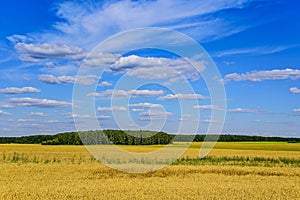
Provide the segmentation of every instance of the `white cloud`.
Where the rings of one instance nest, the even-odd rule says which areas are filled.
[[[112,86],[112,83],[106,81],[102,81],[102,82],[97,85],[99,86]]]
[[[141,114],[139,115],[144,116],[157,117],[166,117],[172,115],[173,113],[165,111],[157,110],[148,110],[144,112],[139,113]]]
[[[46,108],[63,107],[68,107],[72,105],[71,103],[62,101],[53,100],[45,99],[41,99],[26,97],[22,98],[13,98],[9,99],[9,102],[14,104],[18,107],[31,107]]]
[[[209,123],[217,123],[219,121],[208,119],[204,119],[206,120],[201,120],[198,122]]]
[[[48,123],[59,123],[61,121],[55,120],[48,120],[44,122]]]
[[[190,120],[191,115],[189,114],[185,114],[181,115],[181,117],[177,120],[181,121]]]
[[[293,109],[293,112],[300,113],[300,108],[296,108],[298,109]]]
[[[112,118],[111,117],[111,116],[104,115],[100,115],[96,117],[98,118],[97,119],[103,120],[108,119]]]
[[[109,112],[113,111],[122,112],[127,110],[127,108],[122,106],[116,106],[112,107],[98,107],[97,110],[99,112]]]
[[[35,116],[44,117],[48,116],[48,115],[42,112],[30,112],[29,115],[31,116]]]
[[[74,60],[83,59],[86,55],[86,51],[78,47],[68,45],[64,44],[52,44],[48,43],[36,44],[18,43],[14,46],[19,52],[23,53],[20,58],[22,61],[31,62],[38,62],[43,60],[44,59],[70,59]]]
[[[142,57],[134,55],[129,56],[120,58],[115,62],[111,65],[110,69],[115,72],[126,71],[128,76],[132,76],[144,79],[161,79],[172,78],[180,76],[185,76],[186,78],[196,80],[200,78],[200,73],[196,70],[203,71],[205,68],[205,64],[202,62],[197,62],[190,59],[191,65],[186,60],[181,58],[177,59],[164,58],[158,57]]]
[[[222,51],[218,52],[214,54],[217,57],[221,57],[228,56],[245,54],[256,55],[262,55],[271,54],[283,51],[290,48],[291,48],[295,46],[281,46],[275,47],[264,46],[260,47],[251,48],[243,49],[234,49]]]
[[[14,34],[12,35],[7,37],[7,39],[13,43],[17,43],[26,41],[28,38],[28,37],[24,35]]]
[[[194,1],[166,0],[160,0],[156,1],[111,1],[95,3],[92,4],[87,2],[82,3],[70,1],[58,4],[57,12],[57,16],[62,19],[53,26],[60,32],[69,37],[63,38],[60,34],[60,38],[54,37],[57,41],[61,40],[74,41],[79,44],[89,44],[89,46],[95,46],[94,40],[100,41],[108,36],[117,32],[134,28],[154,26],[157,27],[175,28],[189,34],[193,37],[200,39],[211,37],[215,37],[230,33],[235,33],[237,28],[233,28],[232,21],[232,17],[230,23],[226,23],[227,19],[221,19],[220,16],[213,16],[212,14],[224,9],[235,8],[242,8],[250,0],[228,0],[206,1],[202,0]],[[210,15],[212,19],[203,18],[204,15]],[[52,35],[48,32],[47,36]]]
[[[279,80],[290,79],[295,80],[300,79],[300,70],[296,69],[284,69],[282,70],[276,69],[272,70],[258,71],[253,71],[245,73],[239,74],[235,73],[226,75],[224,78],[225,81],[251,81],[256,82],[268,80]]]
[[[160,104],[156,104],[145,102],[144,103],[132,104],[128,104],[128,107],[135,107],[150,108],[160,108],[163,106]]]
[[[89,115],[83,115],[75,113],[67,113],[67,118],[71,118],[84,119],[88,119],[93,118]]]
[[[85,59],[83,61],[84,66],[88,67],[92,67],[107,66],[113,64],[116,60],[120,58],[122,56],[119,54],[114,54],[103,52],[94,52]]]
[[[193,108],[203,110],[222,110],[224,109],[217,107],[212,106],[214,105],[195,105],[197,106],[193,106]]]
[[[133,112],[141,112],[145,110],[141,108],[140,108],[134,108],[130,110]]]
[[[45,83],[50,84],[73,84],[75,83],[85,85],[90,85],[96,82],[97,80],[97,76],[93,75],[81,76],[55,76],[48,74],[44,74],[39,76],[39,80]]]
[[[257,110],[248,109],[242,108],[234,108],[236,109],[231,109],[227,110],[227,112],[232,113],[254,113],[256,114],[261,113]]]
[[[300,89],[296,87],[291,87],[290,90],[290,92],[296,94],[300,94]]]
[[[165,96],[160,97],[157,99],[162,100],[166,100],[181,99],[204,99],[208,98],[200,94],[183,94],[179,93],[177,94],[169,94]]]
[[[0,89],[0,93],[10,94],[14,94],[29,93],[36,93],[40,92],[40,90],[36,88],[32,87],[24,87],[20,88],[14,87],[10,87],[6,88]]]
[[[0,110],[0,115],[11,115],[11,113],[6,112],[2,110]]]
[[[47,67],[46,63],[43,68],[40,70],[44,72],[44,73],[53,74],[63,75],[68,74],[77,73],[78,69],[78,67],[79,63],[71,63],[60,65],[61,64],[55,65],[54,62],[52,67],[50,63]]]
[[[14,108],[14,106],[10,104],[2,104],[1,107],[4,108]]]
[[[18,122],[34,122],[36,120],[32,119],[25,119],[21,118],[16,121]]]
[[[163,90],[107,90],[105,91],[100,93],[94,92],[96,93],[91,93],[87,94],[87,96],[102,97],[109,98],[113,96],[116,97],[131,97],[129,96],[138,97],[151,97],[158,96],[162,94],[163,94]]]

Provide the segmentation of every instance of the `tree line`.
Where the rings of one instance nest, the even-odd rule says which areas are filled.
[[[79,145],[86,144],[84,145],[106,144],[129,145],[145,145],[164,144],[168,144],[174,142],[188,142],[192,141],[196,142],[209,141],[215,141],[218,137],[218,141],[225,142],[284,142],[295,143],[300,142],[300,138],[269,137],[259,136],[235,135],[210,135],[206,137],[206,135],[176,135],[170,134],[163,132],[159,132],[143,130],[135,131],[129,130],[125,131],[121,130],[113,130],[109,129],[107,130],[93,130],[78,132],[69,132],[61,133],[54,135],[39,135],[16,137],[0,137],[0,143],[3,144],[11,143],[30,144],[55,145]]]

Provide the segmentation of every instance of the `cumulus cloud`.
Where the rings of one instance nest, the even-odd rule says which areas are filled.
[[[204,62],[200,62],[193,60],[189,59],[188,63],[186,59],[182,58],[173,59],[160,57],[144,57],[133,55],[123,57],[118,54],[114,54],[98,52],[91,55],[84,60],[84,64],[86,67],[107,66],[106,71],[115,73],[126,72],[128,76],[132,76],[145,79],[157,79],[174,78],[182,75],[189,79],[196,80],[200,78],[199,72],[203,71],[205,68]]]
[[[87,58],[83,60],[83,63],[85,67],[94,67],[105,66],[112,65],[115,61],[121,57],[121,55],[119,54],[113,54],[105,52],[93,52],[92,54],[87,57]]]
[[[296,87],[291,87],[290,90],[290,92],[296,94],[300,94],[300,89]]]
[[[113,111],[122,112],[127,110],[127,108],[122,106],[115,106],[111,107],[98,107],[97,110],[99,112],[109,112]]]
[[[0,93],[11,94],[15,94],[30,93],[36,93],[40,92],[40,90],[36,88],[32,87],[24,87],[20,88],[14,87],[6,87],[8,88],[4,88],[0,89]]]
[[[205,68],[205,64],[202,62],[198,62],[190,60],[191,64],[186,61],[185,59],[181,58],[175,59],[156,57],[142,57],[134,55],[130,55],[132,56],[122,57],[112,64],[110,68],[113,71],[117,72],[124,71],[128,71],[126,75],[146,79],[163,79],[181,76],[182,74],[185,78],[196,80],[200,78],[199,72],[203,71]]]
[[[41,99],[26,97],[23,98],[13,98],[9,99],[9,102],[14,104],[18,107],[29,107],[46,108],[64,107],[68,107],[72,105],[71,103],[62,101],[53,100],[45,99]]]
[[[6,112],[2,110],[0,110],[0,115],[10,115],[11,113]]]
[[[203,110],[224,110],[224,109],[217,107],[216,107],[212,105],[195,105],[197,106],[193,106],[193,108]]]
[[[226,75],[224,78],[225,81],[251,81],[256,82],[268,80],[281,80],[288,79],[295,80],[300,79],[300,70],[296,69],[290,69],[286,68],[288,69],[277,69],[271,70],[257,71],[253,71],[245,73],[239,74],[235,73]]]
[[[153,97],[158,96],[162,94],[163,94],[163,90],[107,90],[105,91],[100,93],[94,92],[96,93],[91,93],[87,94],[87,96],[102,97],[109,98],[113,96],[116,97],[128,97],[132,96],[135,97]]]
[[[242,108],[234,108],[236,109],[231,109],[227,110],[227,112],[232,113],[254,113],[256,114],[261,113],[257,110],[248,109]]]
[[[208,98],[200,94],[183,94],[179,93],[177,94],[169,94],[165,96],[160,97],[157,99],[162,100],[167,100],[182,99],[204,99]]]
[[[95,83],[97,80],[97,76],[93,75],[79,76],[56,76],[48,74],[44,74],[39,76],[39,80],[45,83],[50,84],[73,84],[75,83],[85,85],[89,85]]]
[[[68,45],[64,44],[53,44],[49,43],[35,44],[29,44],[21,42],[16,44],[15,47],[18,51],[22,53],[23,54],[19,57],[22,61],[31,62],[37,62],[41,61],[45,59],[69,59],[74,60],[83,59],[86,55],[86,51],[78,47]]]
[[[144,103],[132,104],[128,104],[128,107],[135,107],[150,108],[160,108],[163,106],[160,104],[156,104],[145,102]]]

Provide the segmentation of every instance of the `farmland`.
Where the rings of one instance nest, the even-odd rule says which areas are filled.
[[[111,169],[95,160],[83,146],[64,146],[47,146],[35,144],[0,144],[0,199],[123,199],[255,199],[300,199],[300,143],[266,142],[257,143],[253,142],[218,142],[207,158],[197,159],[201,143],[193,143],[186,153],[172,165],[157,171],[143,174],[126,173]],[[159,149],[163,145],[139,146],[123,146],[124,150],[135,152],[149,152]]]

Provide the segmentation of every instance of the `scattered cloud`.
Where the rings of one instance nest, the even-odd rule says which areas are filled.
[[[163,94],[163,90],[106,90],[106,91],[99,93],[98,92],[92,93],[87,94],[87,96],[101,97],[108,98],[113,97],[111,96],[118,97],[131,97],[129,96],[138,97],[153,97],[158,96]]]
[[[197,106],[193,106],[193,108],[203,110],[224,110],[224,109],[217,107],[212,106],[214,105],[195,105]]]
[[[226,18],[222,19],[218,16],[212,15],[219,11],[232,8],[241,8],[248,5],[249,0],[211,1],[187,1],[183,2],[178,0],[167,0],[163,1],[112,1],[95,3],[83,2],[68,1],[57,4],[57,15],[61,20],[54,25],[54,28],[61,33],[60,37],[51,35],[51,33],[43,34],[48,38],[52,36],[52,40],[61,41],[75,42],[80,45],[95,46],[95,40],[100,41],[108,36],[118,32],[130,29],[142,27],[162,27],[176,29],[188,34],[193,37],[197,37],[197,39],[204,39],[225,36],[238,32],[241,28],[233,25],[232,18],[230,22]],[[205,18],[206,15],[211,15],[210,19]]]
[[[110,119],[112,117],[110,116],[104,115],[101,115],[97,116],[97,119],[103,120]]]
[[[44,117],[48,116],[48,115],[42,112],[30,112],[29,115],[31,116],[35,116]]]
[[[281,80],[288,79],[295,80],[300,79],[300,70],[296,69],[292,69],[286,68],[288,69],[281,69],[283,70],[278,69],[261,71],[253,71],[245,73],[239,74],[235,73],[226,75],[224,78],[225,81],[251,81],[256,82],[268,80]]]
[[[106,81],[102,81],[102,82],[97,85],[99,86],[112,86],[112,83]]]
[[[44,122],[48,123],[59,123],[61,121],[57,120],[48,120]]]
[[[0,110],[0,115],[11,115],[11,113],[6,112],[2,110]]]
[[[177,120],[181,121],[190,120],[191,115],[189,114],[184,114]]]
[[[167,100],[182,99],[206,99],[208,98],[200,94],[183,94],[179,93],[177,94],[169,94],[165,96],[160,97],[157,99],[162,100]]]
[[[96,82],[97,80],[97,76],[93,75],[81,76],[56,76],[48,74],[44,74],[39,76],[39,80],[45,83],[50,84],[73,84],[75,83],[85,85],[90,85]]]
[[[201,120],[198,122],[207,123],[217,123],[219,121],[208,119],[204,119],[206,120]]]
[[[29,44],[21,42],[16,44],[15,47],[18,51],[22,53],[20,57],[21,60],[27,62],[39,62],[45,59],[69,59],[74,60],[83,59],[86,55],[86,51],[78,47],[68,45],[64,44],[54,44],[50,43],[34,44]]]
[[[298,109],[293,109],[293,112],[300,113],[300,108],[296,108]]]
[[[133,112],[141,112],[145,110],[141,108],[140,108],[134,108],[130,110]]]
[[[163,106],[160,104],[156,104],[145,102],[144,103],[132,104],[128,104],[128,107],[135,107],[150,108],[160,108]]]
[[[190,63],[185,59],[181,58],[175,59],[156,57],[142,57],[134,55],[129,56],[120,58],[110,65],[110,70],[114,72],[120,72],[127,71],[126,75],[140,78],[145,79],[161,79],[172,78],[180,76],[183,76],[189,79],[198,80],[200,77],[199,71],[203,71],[205,68],[204,62],[199,62],[189,59]]]
[[[8,88],[4,88],[0,89],[0,93],[11,94],[15,94],[30,93],[36,93],[40,92],[40,90],[36,88],[32,87],[24,87],[20,88],[14,87],[6,87]]]
[[[55,64],[51,62],[46,62],[41,70],[42,71],[45,73],[52,74],[62,75],[69,74],[73,74],[77,73],[78,69],[78,67],[79,63],[74,62],[62,64]],[[52,63],[53,65],[49,64]]]
[[[234,108],[236,109],[231,109],[227,110],[227,112],[232,113],[253,113],[257,114],[261,113],[257,110],[248,109],[242,108]]]
[[[290,92],[296,94],[300,94],[300,88],[295,87],[291,87],[290,90]]]
[[[223,62],[224,64],[229,66],[230,65],[234,65],[236,63],[232,61],[225,61]]]
[[[139,115],[144,116],[157,117],[166,117],[172,115],[173,113],[165,111],[157,110],[148,110],[144,112],[139,113],[141,114]]]
[[[88,57],[83,60],[83,63],[85,67],[92,67],[107,66],[111,65],[123,55],[119,54],[113,54],[105,52],[92,52],[92,54],[88,55]]]
[[[67,118],[71,118],[84,119],[88,119],[93,118],[89,115],[85,115],[74,113],[70,113],[72,112],[68,113],[67,114]]]
[[[32,119],[25,119],[21,118],[16,121],[18,122],[34,122],[36,120]]]
[[[98,112],[110,112],[114,111],[118,112],[122,112],[127,110],[127,108],[122,106],[105,107],[100,107],[100,105],[97,109]]]
[[[249,55],[262,55],[271,54],[283,51],[287,49],[295,47],[294,46],[294,45],[292,46],[277,46],[279,47],[265,46],[252,48],[240,49],[234,49],[222,51],[215,53],[214,56],[219,57],[229,56],[246,54]]]
[[[14,106],[10,104],[2,104],[1,107],[4,108],[14,108]]]
[[[45,99],[41,99],[26,97],[22,98],[13,98],[9,99],[9,102],[14,104],[18,107],[29,107],[46,108],[63,107],[70,107],[72,104],[68,102],[53,100]]]

